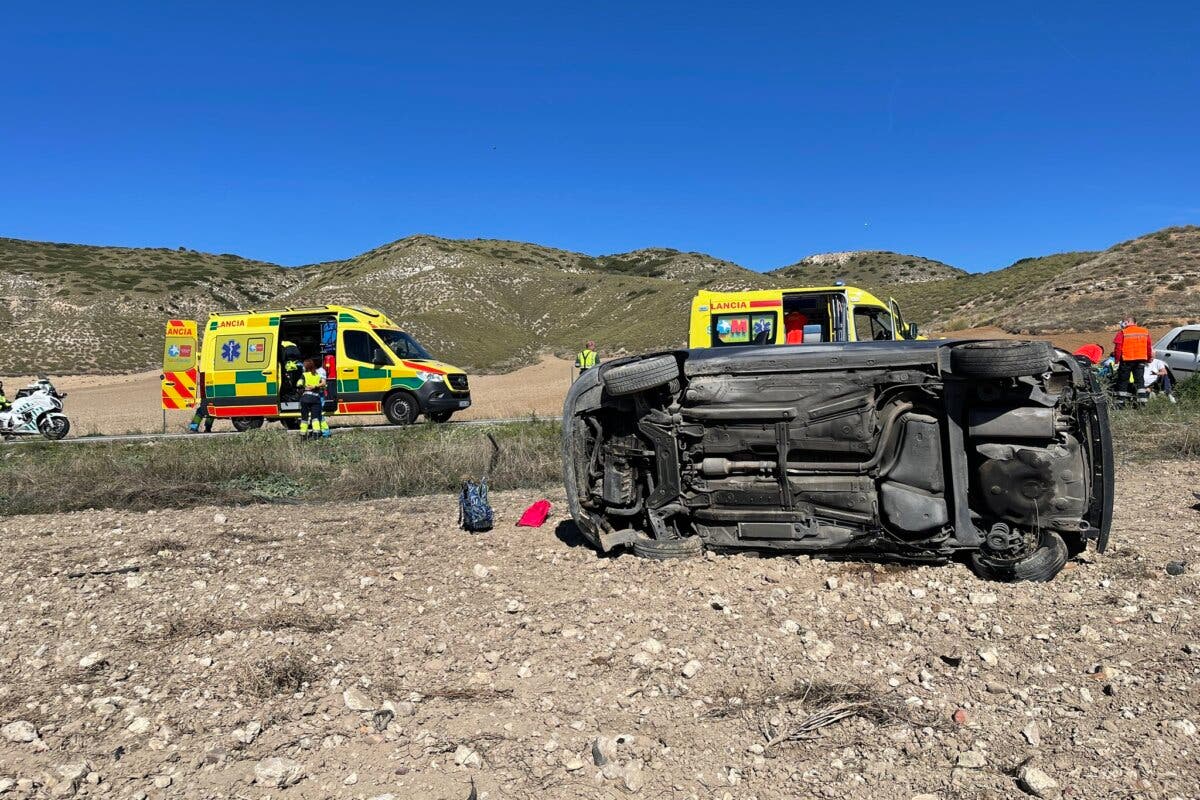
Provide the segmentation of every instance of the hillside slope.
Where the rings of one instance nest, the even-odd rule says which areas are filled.
[[[162,332],[165,320],[172,317],[203,318],[213,309],[247,307],[268,302],[297,279],[292,271],[279,266],[229,255],[212,255],[189,250],[105,247],[37,242],[0,238],[0,373],[52,372],[62,373],[124,372],[149,368],[161,362]]]
[[[1112,329],[1123,315],[1133,313],[1148,326],[1158,328],[1200,320],[1200,226],[1171,227],[1121,243],[1101,252],[1075,252],[1023,259],[1004,269],[912,286],[895,286],[894,293],[909,317],[936,331],[994,325],[1014,333],[1037,335],[1052,332]]]
[[[496,240],[449,240],[425,235],[411,236],[344,260],[291,268],[237,257],[184,250],[119,248],[34,242],[0,238],[0,373],[102,373],[150,370],[159,364],[163,321],[172,317],[204,319],[212,310],[342,303],[378,306],[410,330],[439,356],[469,369],[504,369],[546,350],[569,357],[587,337],[596,339],[605,353],[675,347],[685,342],[690,297],[700,288],[738,289],[829,284],[838,279],[899,300],[909,320],[934,333],[987,325],[1026,334],[1110,328],[1119,316],[1132,310],[1156,328],[1196,319],[1200,278],[1200,227],[1165,228],[1100,252],[1065,253],[1023,260],[994,272],[970,274],[941,262],[879,250],[821,254],[764,275],[704,254],[652,248],[599,257],[531,244]]]
[[[690,298],[699,287],[738,289],[769,285],[767,277],[706,255],[654,249],[596,258],[534,245],[486,240],[453,241],[427,236],[414,236],[380,247],[349,260],[302,267],[305,280],[283,298],[290,304],[315,301],[370,305],[389,310],[430,349],[453,363],[469,367],[505,367],[547,348],[564,356],[578,349],[587,336],[603,342],[606,351],[623,348],[632,351],[676,346],[684,343]]]
[[[161,360],[163,321],[173,317],[204,319],[212,310],[340,303],[378,306],[399,321],[442,358],[470,369],[508,367],[545,349],[568,356],[589,336],[603,342],[606,352],[680,346],[685,340],[689,300],[698,288],[738,289],[769,285],[765,276],[707,255],[657,248],[597,257],[525,243],[490,240],[448,240],[420,234],[388,244],[349,259],[292,268],[225,255],[212,255],[186,250],[116,248],[0,239],[0,374],[129,372],[154,368]]]
[[[900,285],[917,284],[960,277],[967,274],[964,270],[932,259],[886,251],[848,251],[811,255],[791,265],[774,270],[769,274],[790,286],[831,285],[840,280],[847,284],[874,291],[884,291]]]

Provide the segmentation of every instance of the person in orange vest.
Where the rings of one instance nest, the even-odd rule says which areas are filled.
[[[1118,367],[1115,384],[1115,390],[1118,395],[1136,395],[1145,365],[1152,359],[1152,346],[1149,330],[1138,325],[1131,314],[1122,321],[1122,326],[1114,338],[1113,356],[1118,363]]]

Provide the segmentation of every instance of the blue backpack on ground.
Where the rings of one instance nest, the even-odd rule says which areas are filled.
[[[494,525],[494,513],[488,501],[488,477],[494,468],[499,452],[499,446],[493,434],[489,432],[486,435],[492,447],[492,452],[488,465],[480,482],[466,481],[462,484],[459,497],[459,525],[463,530],[474,533],[490,531]]]
[[[493,527],[494,521],[494,513],[488,502],[488,491],[486,477],[481,482],[477,483],[471,481],[463,482],[459,498],[459,525],[463,530],[474,533],[490,531]]]

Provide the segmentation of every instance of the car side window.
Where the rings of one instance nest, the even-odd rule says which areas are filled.
[[[856,341],[885,341],[894,339],[891,314],[885,310],[867,307],[856,307],[854,311],[854,322]]]
[[[350,359],[368,364],[373,362],[374,351],[379,347],[366,331],[346,330],[343,333],[343,344],[346,356]]]
[[[1167,349],[1174,352],[1181,352],[1196,355],[1200,344],[1200,330],[1184,330],[1179,333],[1172,342],[1168,345]]]

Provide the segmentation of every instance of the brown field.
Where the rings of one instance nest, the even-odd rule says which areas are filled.
[[[65,410],[72,422],[72,436],[160,432],[163,426],[163,414],[160,403],[158,371],[127,375],[53,377],[56,387],[69,395],[65,403]],[[533,415],[546,418],[559,416],[572,373],[571,361],[546,356],[541,362],[509,373],[490,375],[471,375],[473,407],[454,417],[462,420],[523,417]],[[192,412],[167,411],[166,422],[168,432],[178,432],[186,428]],[[353,416],[334,420],[332,424],[386,424],[383,416]],[[29,378],[3,378],[10,399]],[[228,430],[228,422],[218,421],[213,430]]]

